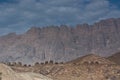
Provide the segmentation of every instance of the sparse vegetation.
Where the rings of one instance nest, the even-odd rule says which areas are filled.
[[[55,62],[55,64],[58,64],[58,62]]]
[[[2,73],[0,71],[0,80],[2,80]]]
[[[27,64],[24,64],[23,67],[27,67]]]
[[[40,65],[40,64],[41,63],[37,62],[33,65],[37,66]]]
[[[45,76],[49,76],[54,79],[55,77],[55,80],[74,80],[72,79],[77,80],[95,80],[93,79],[98,80],[120,80],[120,66],[116,64],[111,63],[113,62],[108,61],[108,59],[100,57],[100,56],[93,55],[90,55],[83,57],[79,59],[77,59],[67,63],[61,62],[53,62],[52,60],[43,62],[44,63],[37,62],[33,65],[35,66],[27,65],[29,64],[25,64],[22,66],[15,66],[19,64],[21,65],[23,63],[16,63],[16,65],[12,66],[11,66],[13,70],[15,70],[17,72],[32,72],[39,73]],[[105,76],[102,77],[98,77],[102,75],[103,75]]]
[[[30,63],[28,66],[29,67],[31,67]]]
[[[20,62],[17,63],[18,66],[22,66],[22,63]]]
[[[60,64],[63,64],[63,62],[60,62]]]
[[[88,65],[89,63],[90,62],[85,62],[82,64],[84,64]]]
[[[53,64],[54,63],[53,60],[50,60],[50,64]]]
[[[48,64],[50,62],[46,61],[45,60],[45,64]]]
[[[17,63],[15,62],[13,62],[11,66],[16,66]]]
[[[12,65],[11,62],[8,62],[7,65],[10,66]]]
[[[41,63],[42,66],[44,63]]]

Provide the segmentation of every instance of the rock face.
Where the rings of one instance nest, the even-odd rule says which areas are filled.
[[[0,61],[5,62],[20,62],[30,64],[36,62],[43,62],[52,60],[55,62],[64,62],[69,61],[71,60],[87,54],[90,53],[97,53],[100,55],[104,56],[108,56],[112,54],[113,53],[120,51],[120,18],[116,19],[112,19],[103,20],[92,25],[85,24],[79,25],[73,28],[66,26],[62,25],[64,26],[57,27],[53,26],[42,28],[38,28],[34,27],[29,30],[25,33],[20,35],[16,35],[15,33],[11,33],[7,35],[3,36],[0,37]]]
[[[14,72],[11,68],[5,65],[0,63],[0,70],[1,76],[1,80],[53,80],[51,79],[46,77],[40,74],[32,73],[27,73],[29,72],[25,73],[18,73]]]

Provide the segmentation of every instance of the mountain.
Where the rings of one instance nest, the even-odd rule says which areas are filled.
[[[26,32],[22,34],[11,33],[7,35],[3,36],[0,37],[0,61],[3,62],[20,62],[28,64],[32,64],[36,62],[40,62],[51,61],[51,60],[55,62],[66,62],[91,53],[96,53],[100,55],[101,56],[109,56],[114,53],[120,51],[120,18],[115,18],[117,19],[112,18],[110,19],[102,20],[93,24],[93,25],[84,24],[78,25],[75,27],[70,27],[65,25],[57,26],[52,26],[40,28],[38,27],[33,27]]]
[[[109,60],[113,61],[118,64],[120,64],[120,52],[118,52],[108,57]]]

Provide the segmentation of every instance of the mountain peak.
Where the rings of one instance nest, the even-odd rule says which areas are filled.
[[[25,33],[29,34],[32,34],[40,32],[41,28],[37,27],[32,27]]]

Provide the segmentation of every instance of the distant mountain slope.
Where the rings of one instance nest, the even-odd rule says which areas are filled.
[[[97,65],[110,64],[110,65],[115,64],[112,60],[111,62],[110,60],[103,57],[101,57],[98,55],[93,54],[90,54],[86,55],[82,57],[76,59],[69,62],[67,63],[73,63],[71,64],[80,65],[82,64],[85,65],[83,64],[88,65]]]
[[[113,61],[118,64],[120,65],[120,52],[116,53],[111,56],[107,58],[112,61]]]
[[[15,33],[11,33],[7,35],[3,36],[0,37],[0,61],[5,62],[15,62],[13,61],[31,64],[35,62],[43,62],[52,60],[55,62],[64,62],[72,60],[90,53],[98,53],[98,54],[103,56],[107,56],[111,55],[111,54],[119,51],[120,49],[120,18],[115,19],[113,18],[110,19],[102,20],[92,25],[85,24],[79,25],[75,26],[77,27],[72,28],[64,25],[64,26],[57,27],[53,26],[48,27],[40,28],[33,27],[25,33],[20,35],[16,35]]]

